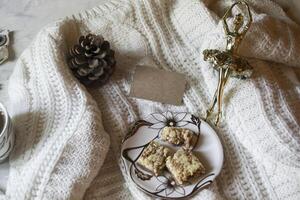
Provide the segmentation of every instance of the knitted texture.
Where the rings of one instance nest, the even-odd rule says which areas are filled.
[[[159,0],[155,1],[139,0],[111,0],[107,4],[97,7],[71,19],[62,20],[43,29],[32,44],[20,58],[10,82],[10,92],[17,128],[16,147],[10,159],[11,166],[6,197],[13,199],[98,199],[151,199],[133,185],[118,164],[120,157],[120,144],[131,123],[156,111],[187,111],[203,117],[217,85],[218,75],[202,58],[202,50],[209,48],[224,48],[224,35],[220,18],[226,6],[217,1],[179,0]],[[253,78],[245,80],[230,79],[225,90],[225,117],[217,131],[223,145],[225,158],[223,170],[214,183],[196,195],[192,199],[300,199],[300,125],[300,90],[298,83],[287,78],[287,73],[295,75],[293,68],[287,68],[286,65],[299,66],[300,41],[299,34],[300,28],[285,16],[281,8],[267,0],[262,1],[249,1],[253,8],[253,23],[239,51],[248,58],[254,69]],[[78,35],[90,33],[103,35],[116,51],[117,69],[111,80],[103,88],[86,90],[72,76],[66,64],[65,53],[75,43]],[[131,80],[131,74],[137,62],[146,56],[151,57],[159,68],[184,73],[188,81],[188,87],[185,93],[182,106],[174,106],[128,97]],[[111,147],[105,161],[109,140],[105,131],[110,135]]]
[[[15,147],[10,159],[10,172],[6,195],[10,199],[81,199],[90,182],[94,179],[104,160],[109,147],[109,139],[101,123],[101,114],[95,102],[77,82],[70,73],[66,64],[65,56],[64,35],[60,34],[64,27],[57,23],[55,28],[49,27],[42,30],[31,45],[23,54],[19,60],[10,81],[10,95],[15,125],[17,130]]]

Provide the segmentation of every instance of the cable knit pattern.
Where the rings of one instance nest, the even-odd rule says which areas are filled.
[[[64,37],[61,36],[61,24],[57,22],[55,26],[45,28],[40,32],[30,48],[23,53],[10,80],[11,91],[10,95],[13,105],[13,113],[17,130],[15,148],[10,158],[10,177],[7,188],[7,196],[11,199],[81,199],[86,189],[97,173],[104,160],[109,147],[109,138],[101,125],[101,115],[94,101],[75,80],[70,73],[66,64],[64,55],[65,49],[63,45]]]
[[[10,159],[11,169],[6,196],[12,199],[84,199],[88,200],[101,199],[152,199],[132,185],[119,163],[121,141],[132,122],[155,111],[187,111],[199,116],[203,116],[216,88],[218,79],[217,73],[202,59],[202,51],[207,48],[224,48],[224,35],[220,18],[225,7],[220,1],[176,0],[112,0],[107,3],[74,17],[50,25],[42,30],[33,43],[20,58],[10,82],[10,94],[14,110],[14,119],[18,129],[15,149]],[[225,117],[217,131],[224,148],[225,160],[222,172],[213,184],[193,197],[195,199],[280,199],[296,200],[300,199],[300,125],[300,94],[299,85],[288,79],[286,65],[298,67],[300,49],[299,26],[286,17],[281,8],[269,0],[259,1],[252,0],[254,22],[241,47],[241,53],[247,57],[254,68],[253,78],[245,81],[230,79],[225,90]],[[116,51],[117,69],[112,79],[103,88],[86,90],[72,76],[66,64],[65,55],[67,48],[73,45],[77,37],[88,32],[103,35]],[[151,57],[157,66],[164,69],[183,73],[187,77],[188,86],[184,96],[182,106],[174,106],[131,98],[128,96],[134,65],[146,56]],[[110,135],[111,147],[106,158],[109,142],[106,132]],[[295,73],[291,67],[288,73]]]

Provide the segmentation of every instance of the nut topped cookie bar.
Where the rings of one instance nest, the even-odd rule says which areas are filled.
[[[181,185],[188,181],[191,177],[198,176],[205,173],[205,169],[204,167],[198,158],[191,152],[190,152],[180,149],[173,156],[173,157],[169,156],[166,161],[166,166],[173,176],[176,182]]]
[[[138,163],[147,169],[151,171],[157,176],[158,176],[161,171],[165,168],[165,161],[167,157],[171,155],[171,152],[169,148],[163,146],[156,142],[153,141],[149,143],[149,144],[143,151],[141,155],[138,160]]]
[[[192,145],[194,136],[194,134],[191,130],[183,128],[173,127],[164,127],[162,131],[161,138],[163,140],[175,145],[179,145],[186,144],[184,145],[188,148]]]

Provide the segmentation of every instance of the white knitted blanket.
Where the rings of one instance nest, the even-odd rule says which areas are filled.
[[[9,90],[16,130],[16,146],[10,158],[10,171],[6,194],[1,197],[14,200],[33,199],[61,200],[66,199],[146,199],[150,198],[135,188],[133,184],[126,182],[118,164],[121,140],[131,123],[154,111],[175,110],[184,110],[199,116],[203,116],[216,88],[218,75],[202,58],[202,51],[207,48],[224,48],[224,35],[219,17],[231,2],[223,6],[222,1],[176,0],[112,0],[107,3],[71,19],[66,19],[50,25],[41,30],[31,45],[19,59],[9,83]],[[225,91],[225,118],[217,130],[224,147],[225,160],[222,172],[213,184],[196,195],[193,199],[265,199],[300,200],[300,85],[296,78],[290,79],[286,77],[297,77],[296,69],[300,64],[300,27],[288,18],[280,7],[268,0],[249,1],[253,12],[254,21],[241,47],[241,54],[248,57],[255,71],[251,79],[245,81],[230,79]],[[87,91],[72,75],[66,63],[68,48],[72,46],[80,35],[90,32],[102,35],[109,40],[116,51],[117,69],[111,81],[102,88]],[[130,75],[136,63],[146,56],[151,57],[159,67],[185,74],[188,81],[188,87],[185,93],[183,105],[178,107],[127,97],[130,86]]]

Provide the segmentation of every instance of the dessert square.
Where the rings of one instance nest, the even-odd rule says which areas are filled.
[[[149,144],[143,151],[137,162],[141,165],[147,169],[151,171],[157,176],[159,175],[161,171],[165,168],[165,161],[167,157],[171,155],[171,152],[169,148],[163,146],[156,142],[153,141],[149,143]]]
[[[194,135],[193,131],[189,130],[189,129],[174,127],[164,127],[162,131],[161,138],[163,140],[175,145],[180,145],[185,144],[186,148],[190,147],[193,142]]]
[[[171,157],[170,155],[166,160],[166,166],[174,178],[177,183],[181,185],[188,181],[191,177],[195,177],[205,173],[205,169],[204,167],[198,158],[191,152],[190,152],[180,149]]]

